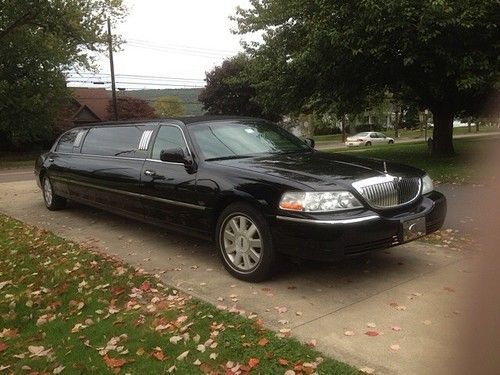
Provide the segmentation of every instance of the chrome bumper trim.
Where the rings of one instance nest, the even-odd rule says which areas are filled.
[[[375,220],[381,218],[377,215],[374,215],[350,219],[330,220],[320,220],[300,218],[283,216],[277,215],[276,219],[280,220],[296,222],[302,223],[319,224],[348,224],[361,222]]]

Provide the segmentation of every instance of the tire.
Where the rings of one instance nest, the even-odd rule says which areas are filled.
[[[65,208],[67,203],[67,199],[58,195],[54,194],[52,186],[50,179],[46,174],[42,178],[42,191],[45,205],[49,210],[54,211],[60,210]]]
[[[393,140],[389,140],[388,144],[394,144],[394,141]]]
[[[224,266],[229,273],[236,278],[250,282],[259,282],[268,279],[272,274],[276,260],[276,253],[273,246],[271,232],[268,224],[264,217],[257,209],[250,205],[242,202],[238,202],[230,205],[224,209],[218,219],[216,229],[216,240],[217,252]]]
[[[372,146],[372,143],[369,141],[365,143],[365,146],[369,147]]]

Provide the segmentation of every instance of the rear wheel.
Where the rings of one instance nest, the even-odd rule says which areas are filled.
[[[65,207],[67,202],[66,198],[60,196],[55,194],[53,190],[52,184],[48,176],[45,175],[42,179],[42,190],[45,204],[48,209],[52,211],[60,210]]]
[[[222,261],[224,266],[229,273],[235,277],[244,281],[257,282],[265,280],[271,275],[276,258],[276,254],[273,247],[271,235],[269,227],[263,215],[255,208],[245,203],[234,203],[229,206],[223,211],[218,220],[216,232],[216,237],[218,254]]]
[[[370,147],[368,146],[372,146],[372,143],[369,141],[365,143],[365,146]]]

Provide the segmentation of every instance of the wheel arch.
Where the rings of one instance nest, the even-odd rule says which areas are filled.
[[[245,203],[250,205],[258,210],[265,216],[267,203],[262,202],[256,199],[248,193],[240,192],[241,193],[227,195],[223,196],[217,201],[212,210],[210,219],[211,231],[212,236],[215,240],[215,234],[217,223],[222,212],[229,206],[234,203]]]

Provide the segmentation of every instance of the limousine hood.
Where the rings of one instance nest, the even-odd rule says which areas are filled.
[[[402,177],[415,176],[423,176],[423,172],[415,168],[395,163],[387,162],[385,166],[383,160],[368,158],[364,158],[342,154],[315,152],[269,155],[260,157],[220,160],[216,162],[224,166],[237,168],[270,175],[302,183],[316,189],[323,189],[334,186],[350,187],[352,182],[372,177],[386,175],[385,168],[389,174]]]

